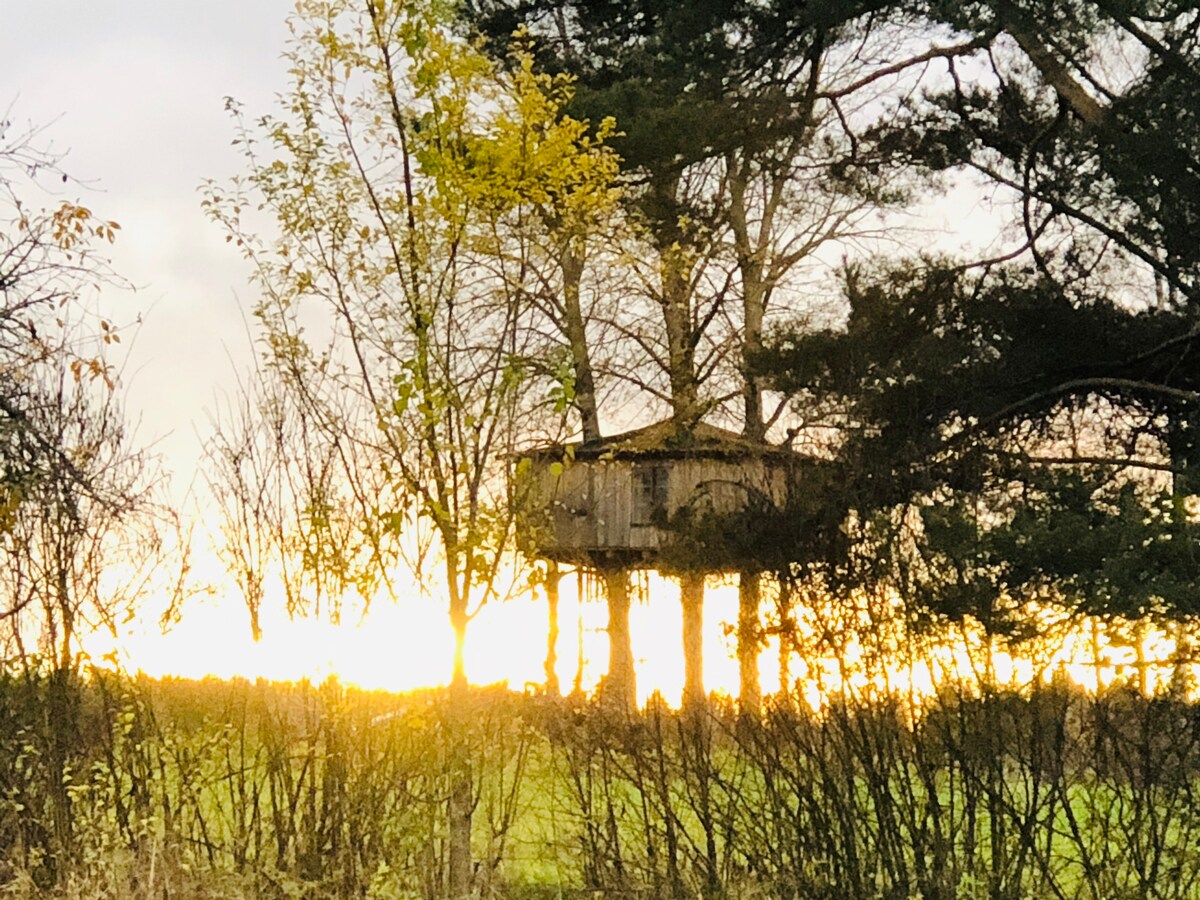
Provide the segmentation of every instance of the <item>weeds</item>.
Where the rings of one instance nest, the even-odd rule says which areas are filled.
[[[1200,708],[1120,689],[1093,698],[1058,685],[1025,694],[944,692],[918,713],[892,700],[831,705],[819,717],[782,704],[753,719],[720,704],[682,716],[656,703],[636,716],[591,705],[477,690],[465,717],[437,691],[398,696],[321,686],[130,679],[102,672],[70,680],[26,671],[0,676],[0,892],[3,896],[276,898],[437,897],[444,895],[449,748],[467,746],[475,808],[475,891],[480,897],[843,898],[1193,897],[1200,888]]]

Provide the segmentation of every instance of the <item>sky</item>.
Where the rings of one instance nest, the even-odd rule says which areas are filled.
[[[114,270],[137,286],[133,292],[107,291],[102,301],[107,315],[119,323],[143,322],[126,336],[123,384],[140,443],[152,445],[173,473],[173,495],[187,510],[203,503],[204,480],[197,472],[212,416],[235,392],[239,373],[247,369],[252,353],[246,312],[253,298],[244,263],[201,212],[198,188],[204,179],[224,180],[242,171],[224,98],[241,100],[250,117],[267,111],[286,83],[287,0],[207,0],[187,3],[156,0],[92,0],[88,2],[0,0],[0,108],[16,126],[42,127],[41,146],[66,154],[62,166],[79,184],[50,183],[59,198],[77,199],[123,227],[112,253]],[[240,601],[222,589],[202,532],[197,536],[197,571],[218,589],[189,603],[181,624],[163,637],[149,614],[118,642],[125,665],[157,674],[318,677],[335,672],[370,687],[408,687],[449,677],[450,635],[444,611],[435,598],[402,596],[395,605],[377,603],[365,623],[353,614],[340,630],[318,622],[292,622],[278,609],[265,615],[265,639],[255,646]],[[513,687],[540,680],[545,608],[529,599],[488,612],[472,626],[471,676],[481,683],[507,679]],[[643,680],[643,694],[658,686],[672,700],[683,686],[678,604],[672,586],[656,583],[656,603],[634,609],[635,656],[657,665]],[[599,675],[606,660],[602,603],[578,604],[569,585],[565,592],[559,677],[570,685],[583,643],[587,685]],[[737,672],[723,625],[736,615],[736,588],[712,586],[706,608],[707,682],[733,690]]]
[[[103,301],[116,322],[144,321],[133,338],[124,378],[131,410],[142,419],[138,435],[158,448],[175,471],[176,493],[190,485],[209,411],[235,383],[236,361],[248,358],[246,270],[201,212],[197,188],[204,178],[225,179],[239,171],[239,159],[230,145],[233,126],[223,107],[226,95],[243,100],[249,109],[266,110],[287,75],[280,54],[286,39],[287,0],[176,2],[129,0],[89,2],[0,0],[0,105],[18,130],[25,123],[44,129],[40,143],[66,155],[62,167],[84,186],[53,185],[123,227],[112,253],[115,271],[138,287],[133,293],[109,291]]]

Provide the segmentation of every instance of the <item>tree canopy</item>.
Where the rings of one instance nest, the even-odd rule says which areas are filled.
[[[1194,614],[1197,552],[1196,467],[1200,383],[1195,366],[1198,258],[1194,235],[1200,213],[1197,12],[1191,4],[1158,4],[1152,9],[1105,2],[1060,5],[999,3],[927,8],[926,17],[984,43],[974,57],[948,61],[952,82],[896,101],[885,140],[906,148],[892,155],[926,171],[969,174],[1008,205],[1016,245],[989,259],[919,259],[846,269],[842,285],[848,315],[839,329],[779,331],[762,362],[774,385],[799,399],[812,421],[833,416],[841,433],[836,454],[851,490],[834,502],[858,517],[886,522],[891,538],[869,568],[874,577],[904,556],[906,575],[933,609],[1010,629],[1021,622],[995,616],[995,607],[1035,596],[1095,614]]]

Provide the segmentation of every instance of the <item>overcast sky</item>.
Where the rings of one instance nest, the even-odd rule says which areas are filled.
[[[175,473],[176,496],[190,484],[209,410],[234,381],[235,365],[245,365],[248,353],[244,311],[250,298],[244,266],[200,211],[197,187],[204,178],[226,179],[241,169],[231,145],[232,125],[223,107],[226,95],[244,101],[250,114],[265,112],[284,85],[285,66],[280,57],[287,35],[284,21],[292,6],[289,0],[164,0],[0,0],[0,112],[7,108],[16,130],[26,124],[45,127],[40,143],[67,153],[64,168],[87,187],[55,185],[123,228],[113,252],[115,270],[139,286],[133,294],[110,292],[104,302],[115,321],[145,320],[130,350],[125,374],[131,415],[141,419],[138,435],[142,441],[154,440]]]

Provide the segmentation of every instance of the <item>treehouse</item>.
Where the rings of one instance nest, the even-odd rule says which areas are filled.
[[[798,488],[802,470],[812,461],[786,448],[750,442],[736,433],[702,423],[682,434],[673,422],[667,421],[593,442],[546,446],[526,453],[522,465],[522,539],[533,556],[588,568],[651,568],[710,572],[735,571],[745,565],[725,542],[712,539],[723,523],[743,532],[741,524],[787,506],[790,494]]]

